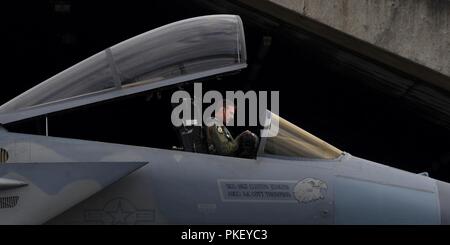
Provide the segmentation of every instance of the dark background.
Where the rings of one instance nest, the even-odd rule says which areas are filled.
[[[426,171],[436,178],[450,182],[450,134],[448,125],[440,125],[418,114],[413,107],[406,102],[377,91],[361,81],[369,78],[359,75],[328,58],[334,54],[329,49],[325,50],[312,34],[306,42],[291,38],[283,32],[257,25],[252,18],[242,14],[246,35],[249,68],[238,75],[217,81],[210,87],[233,90],[280,90],[280,115],[290,121],[339,148],[356,156],[417,173]],[[191,1],[162,0],[156,1],[49,1],[16,1],[3,3],[1,19],[2,26],[2,55],[0,99],[1,104],[61,71],[114,44],[162,25],[186,18],[218,12]],[[160,93],[147,93],[136,97],[62,113],[50,115],[50,135],[167,148],[172,145],[173,133],[169,128],[170,115],[164,118],[160,112],[169,109],[167,99],[172,91],[168,90]],[[8,130],[42,134],[43,118],[7,125]],[[335,47],[337,53],[340,47]]]

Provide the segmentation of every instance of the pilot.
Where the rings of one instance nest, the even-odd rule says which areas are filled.
[[[206,133],[209,153],[227,156],[234,156],[247,158],[251,158],[256,155],[256,151],[259,141],[258,137],[255,134],[248,130],[244,131],[235,139],[233,137],[225,125],[226,125],[234,119],[235,107],[233,103],[225,99],[215,112],[215,116],[212,120],[212,125],[207,128]]]

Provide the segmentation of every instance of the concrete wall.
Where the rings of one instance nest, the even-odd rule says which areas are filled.
[[[450,0],[445,0],[268,0],[339,30],[392,52],[428,67],[450,77]]]

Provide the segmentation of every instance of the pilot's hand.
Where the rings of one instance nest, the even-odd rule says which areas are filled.
[[[258,141],[258,137],[252,132],[248,130],[247,130],[243,132],[235,139],[242,145],[243,144],[251,144],[254,142]]]
[[[248,135],[250,137],[258,139],[256,138],[258,138],[254,133],[249,130],[247,130],[243,132],[243,135]]]
[[[247,131],[249,130],[247,130],[243,132],[238,135],[235,139],[235,141],[240,142],[242,137],[247,134]]]
[[[239,135],[237,139],[239,143],[239,155],[240,157],[251,158],[255,156],[256,154],[257,147],[259,143],[259,138],[255,134],[248,130],[246,130]]]

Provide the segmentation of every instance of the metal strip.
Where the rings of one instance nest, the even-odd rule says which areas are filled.
[[[48,127],[48,116],[46,116],[45,119],[45,126],[46,136],[49,136]]]
[[[113,76],[114,84],[116,88],[120,88],[122,83],[122,81],[117,68],[116,64],[115,64],[112,52],[110,48],[109,48],[105,50],[106,58],[108,64],[110,68],[112,76]]]

